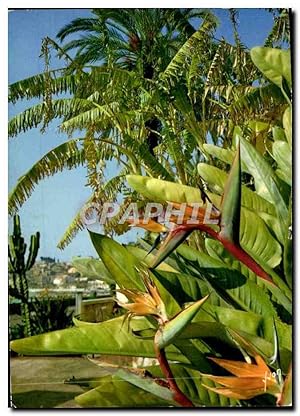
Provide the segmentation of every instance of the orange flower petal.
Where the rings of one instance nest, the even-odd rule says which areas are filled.
[[[242,390],[257,389],[261,388],[265,389],[268,384],[271,383],[273,384],[275,382],[273,378],[269,379],[266,375],[266,378],[256,377],[233,377],[219,376],[209,375],[205,374],[205,377],[226,387],[235,388]]]
[[[266,369],[259,366],[255,364],[249,364],[241,361],[237,361],[221,359],[210,357],[208,358],[210,359],[231,373],[237,376],[238,377],[264,377],[266,371],[270,372],[267,366]]]
[[[168,230],[167,229],[164,225],[157,222],[153,220],[149,219],[146,224],[141,220],[136,221],[132,220],[127,220],[131,227],[139,227],[147,230],[148,231],[158,233],[165,232]]]

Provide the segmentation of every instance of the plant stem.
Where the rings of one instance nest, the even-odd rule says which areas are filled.
[[[173,396],[175,401],[184,407],[194,407],[193,403],[185,396],[179,388],[176,382],[168,362],[166,357],[165,350],[163,349],[159,349],[157,345],[155,344],[154,344],[156,355],[159,362],[160,367],[167,380],[169,384],[170,389],[173,391]]]

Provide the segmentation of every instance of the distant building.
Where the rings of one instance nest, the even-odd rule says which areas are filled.
[[[40,257],[41,261],[48,263],[54,263],[56,262],[55,258],[47,257],[41,257],[43,256]]]

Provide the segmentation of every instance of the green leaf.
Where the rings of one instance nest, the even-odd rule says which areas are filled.
[[[172,364],[171,369],[180,390],[198,407],[231,407],[238,406],[238,402],[234,399],[230,399],[207,390],[202,384],[205,384],[215,388],[215,383],[209,380],[199,371],[177,364]],[[160,377],[161,373],[159,367],[153,368],[149,368],[149,370],[153,376]]]
[[[124,317],[121,317],[100,323],[90,323],[80,322],[79,326],[75,327],[34,336],[27,338],[12,341],[10,345],[12,350],[20,354],[27,355],[45,355],[49,356],[58,355],[98,354],[155,358],[155,354],[152,340],[141,340],[128,331],[127,325],[122,325]],[[188,359],[180,354],[174,346],[169,346],[166,350],[168,359],[188,362]],[[149,328],[149,322],[143,318],[136,318],[131,320],[131,324],[137,330],[141,330]]]
[[[102,280],[109,284],[114,283],[114,279],[112,277],[109,272],[101,261],[96,259],[90,258],[74,257],[72,260],[72,264],[78,271],[81,275],[86,277],[91,278]]]
[[[229,174],[226,182],[224,187],[224,191],[222,197],[221,206],[220,211],[221,209],[220,231],[219,233],[220,237],[235,244],[239,244],[240,217],[241,205],[241,174],[240,151],[240,146],[238,142],[236,154]]]
[[[152,379],[148,377],[142,377],[132,373],[132,372],[124,370],[125,369],[121,369],[116,372],[115,376],[130,383],[131,384],[136,386],[147,392],[152,394],[164,400],[171,402],[172,405],[176,405],[173,399],[173,395],[171,391],[167,388],[161,386]]]
[[[281,88],[282,86],[283,78],[286,80],[290,88],[292,83],[291,74],[291,58],[289,50],[278,49],[263,47],[255,47],[251,49],[250,54],[253,62],[266,77],[275,84]]]
[[[248,142],[242,138],[241,141],[242,157],[245,162],[246,163],[251,174],[254,178],[256,191],[259,195],[266,199],[273,204],[276,210],[283,234],[286,227],[286,219],[288,214],[287,207],[282,194],[282,187],[275,173],[269,164],[257,150]]]
[[[213,144],[205,143],[203,146],[206,152],[212,156],[230,165],[232,164],[234,157],[235,153],[232,149],[222,148]]]
[[[272,148],[273,152],[272,156],[275,160],[277,162],[278,168],[276,171],[276,174],[289,185],[292,186],[292,167],[291,165],[292,161],[292,157],[290,145],[285,141],[275,141]]]
[[[145,289],[141,279],[134,267],[139,265],[139,261],[126,250],[127,249],[110,238],[103,235],[94,233],[89,231],[90,236],[93,244],[106,269],[108,269],[114,280],[121,288],[124,287],[128,289],[132,288]]]
[[[293,281],[293,249],[292,232],[291,227],[292,229],[292,205],[293,203],[292,198],[292,194],[290,198],[289,208],[288,215],[289,213],[288,220],[288,225],[284,238],[284,255],[283,259],[284,267],[285,278],[290,288],[292,289]]]
[[[283,125],[286,138],[290,146],[292,146],[292,110],[291,106],[288,106],[283,115]]]
[[[248,280],[237,270],[229,268],[227,264],[223,262],[191,248],[186,246],[180,246],[177,250],[178,253],[194,264],[194,271],[198,271],[200,277],[205,278],[217,292],[221,296],[228,302],[233,302],[237,308],[241,308],[247,311],[251,311],[260,314],[274,314],[274,310],[268,296],[255,282]],[[291,313],[291,303],[278,288],[274,288],[271,286],[267,286],[278,301],[281,304]]]
[[[241,205],[253,211],[259,215],[262,212],[266,212],[272,215],[276,215],[276,211],[273,205],[268,201],[260,196],[255,192],[250,189],[244,185],[242,185]],[[198,163],[198,172],[201,177],[205,180],[216,193],[220,194],[224,191],[224,187],[226,182],[228,178],[228,174],[220,169],[214,166],[209,165],[205,163]]]
[[[127,175],[127,180],[130,186],[136,191],[148,199],[152,201],[157,201],[164,202],[168,201],[172,202],[183,203],[202,202],[201,194],[199,189],[176,183],[166,181],[144,176],[134,175]]]
[[[129,252],[129,253],[135,257],[141,262],[143,262],[149,266],[153,263],[155,256],[153,253],[147,254],[147,251],[139,247],[134,246],[130,245],[127,245],[126,248]],[[156,268],[159,270],[172,272],[176,272],[179,271],[170,265],[164,262],[163,262]]]
[[[276,267],[281,262],[282,250],[280,245],[270,232],[267,226],[263,220],[251,210],[244,207],[242,207],[241,212],[240,235],[240,244],[244,250],[254,258],[260,265],[265,264],[272,268]],[[214,204],[218,207],[220,206],[220,196],[209,193],[209,196]]]
[[[157,269],[152,271],[156,277],[165,288],[169,292],[173,294],[173,296],[178,303],[178,304],[182,306],[186,303],[195,301],[205,296],[211,292],[210,296],[206,302],[212,304],[219,306],[223,306],[227,304],[214,292],[212,292],[206,282],[186,273],[171,273],[167,271]]]
[[[76,397],[75,400],[80,406],[90,408],[116,408],[155,407],[169,407],[172,402],[165,400],[144,390],[116,375],[111,376],[106,376],[101,379],[99,386]]]
[[[208,295],[202,299],[201,299],[184,309],[173,318],[169,321],[165,323],[163,327],[159,328],[155,336],[155,340],[154,341],[157,346],[162,349],[171,344],[180,334],[196,315],[201,307],[207,299]]]

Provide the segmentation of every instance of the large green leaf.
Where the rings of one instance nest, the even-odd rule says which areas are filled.
[[[81,275],[86,277],[103,280],[110,284],[114,282],[114,280],[104,265],[101,261],[96,259],[90,258],[74,257],[72,260],[72,264],[78,271]]]
[[[136,175],[127,175],[127,180],[130,186],[136,191],[145,197],[152,201],[159,201],[164,202],[168,201],[182,203],[202,202],[201,194],[199,189],[176,183],[161,180],[149,177]]]
[[[123,323],[123,317],[97,324],[81,322],[79,326],[34,336],[27,338],[12,341],[11,346],[12,350],[21,354],[28,355],[56,355],[87,354],[99,354],[127,356],[155,357],[155,354],[152,340],[141,340],[128,331],[127,323]],[[168,358],[188,362],[188,359],[180,354],[175,347],[170,346],[166,349]],[[149,327],[149,323],[143,318],[134,318],[134,327],[141,330]]]
[[[282,86],[283,79],[285,79],[290,87],[292,82],[291,75],[291,60],[290,51],[288,50],[279,49],[263,47],[253,47],[250,52],[251,57],[254,63],[259,69],[268,79],[281,88]]]
[[[230,165],[232,164],[234,157],[234,151],[230,149],[224,148],[208,143],[207,143],[203,145],[203,146],[206,152],[212,156]]]
[[[125,380],[116,374],[111,376],[106,376],[102,378],[97,387],[78,396],[75,399],[80,406],[90,408],[127,408],[162,407],[168,407],[176,404],[170,399],[167,401],[158,396],[148,392]],[[146,380],[146,382],[153,384],[155,382]],[[160,386],[157,385],[158,390]]]
[[[285,136],[290,146],[292,146],[292,109],[290,105],[285,111],[283,115],[283,121],[282,119],[285,135]]]
[[[240,244],[244,250],[254,258],[261,266],[265,264],[272,268],[273,268],[280,264],[282,256],[282,250],[280,245],[269,230],[265,222],[254,212],[242,206],[241,211],[240,234]],[[209,196],[214,204],[218,207],[220,206],[220,196],[210,193]],[[261,214],[265,216],[265,213]]]
[[[210,391],[203,387],[202,383],[212,387],[216,387],[216,384],[208,379],[199,371],[177,364],[173,364],[171,367],[172,372],[180,390],[193,402],[196,407],[231,407],[238,406],[238,402],[236,400],[227,398]],[[160,367],[152,367],[148,369],[152,375],[159,378],[161,375]]]
[[[240,217],[241,211],[241,171],[240,150],[240,146],[238,142],[236,154],[227,179],[225,183],[224,190],[222,197],[221,205],[220,212],[221,210],[220,229],[219,236],[224,240],[229,241],[237,245],[239,244]]]
[[[292,206],[293,202],[292,199],[292,195],[291,195],[289,204],[288,219],[288,225],[284,238],[284,257],[283,261],[284,265],[285,278],[290,288],[292,288],[293,276],[293,250],[292,227]]]
[[[226,304],[215,292],[211,292],[210,288],[206,282],[200,279],[186,273],[172,273],[165,271],[160,270],[158,268],[152,271],[160,282],[165,288],[169,292],[173,294],[173,296],[180,306],[184,306],[184,303],[191,302],[195,301],[205,296],[210,293],[210,296],[207,302],[218,306],[225,306]]]
[[[257,150],[248,142],[243,138],[241,139],[242,153],[242,157],[246,164],[251,174],[254,178],[256,191],[259,195],[266,199],[274,205],[281,227],[283,236],[286,226],[286,221],[288,213],[286,204],[282,192],[282,187],[277,176],[269,164]]]
[[[242,191],[241,202],[242,206],[254,211],[259,215],[261,212],[265,212],[271,215],[276,215],[276,211],[273,205],[268,201],[260,196],[255,192],[250,189],[244,185],[242,185]],[[205,163],[198,163],[198,172],[201,177],[205,180],[216,193],[221,194],[223,193],[224,187],[228,177],[227,173],[218,168],[214,166],[209,165]]]
[[[120,287],[131,288],[136,288],[143,289],[144,287],[142,281],[135,268],[140,262],[126,250],[127,249],[110,238],[100,234],[94,233],[90,231],[90,236],[93,244],[103,263],[112,276],[115,281]]]
[[[291,165],[292,161],[292,155],[290,145],[285,141],[275,141],[272,148],[273,152],[272,155],[276,162],[277,162],[278,168],[276,171],[276,174],[289,185],[292,186],[292,169]]]
[[[188,261],[187,268],[188,270],[191,262],[193,273],[200,273],[200,277],[207,279],[215,290],[226,299],[226,295],[230,297],[230,302],[236,302],[236,307],[241,307],[245,310],[249,310],[261,314],[262,303],[271,304],[266,294],[255,282],[248,280],[246,283],[246,277],[242,275],[239,271],[228,267],[228,265],[222,261],[209,256],[185,245],[181,245],[176,251]],[[264,281],[274,298],[291,314],[292,308],[290,300],[281,289]],[[278,276],[272,273],[271,276],[276,278],[276,283],[282,283]]]
[[[126,248],[129,252],[131,254],[135,257],[141,262],[142,262],[146,263],[150,268],[151,262],[152,264],[155,257],[155,255],[151,253],[147,255],[147,251],[136,246],[128,245],[127,244]],[[165,262],[163,262],[156,268],[159,270],[167,271],[172,272],[177,272],[178,270],[173,267]]]

